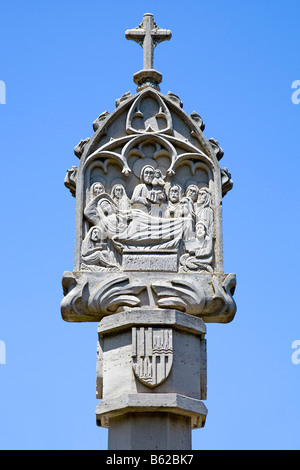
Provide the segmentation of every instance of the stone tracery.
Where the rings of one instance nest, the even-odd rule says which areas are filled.
[[[176,282],[181,282],[183,274],[214,276],[214,282],[210,281],[211,285],[219,285],[219,290],[230,304],[224,285],[227,276],[223,274],[221,206],[222,198],[232,187],[231,176],[227,169],[220,170],[218,161],[224,153],[215,139],[205,139],[203,132],[205,127],[202,119],[195,111],[189,116],[182,110],[182,103],[177,95],[170,93],[162,95],[157,87],[141,86],[136,96],[126,92],[116,103],[116,109],[113,113],[103,112],[93,124],[95,135],[90,139],[85,139],[75,150],[80,159],[75,178],[67,177],[67,184],[74,196],[76,188],[77,217],[75,271],[82,275],[87,274],[91,284],[93,275],[110,276],[130,272],[129,283],[145,272],[163,272],[165,277],[174,280],[174,274],[179,276]],[[214,295],[205,293],[205,307],[195,309],[190,296],[185,302],[187,314],[194,312],[206,319],[212,318],[227,321],[226,308],[211,314],[215,304]],[[144,282],[149,297],[142,301],[158,308],[172,301],[166,299],[160,300],[152,289],[150,279]],[[99,310],[97,320],[107,313]],[[206,293],[212,288],[207,285]],[[100,283],[106,282],[104,276]]]

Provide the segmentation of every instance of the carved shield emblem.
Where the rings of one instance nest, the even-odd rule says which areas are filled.
[[[147,328],[141,327],[139,328],[132,328],[132,363],[134,372],[137,378],[144,384],[150,387],[156,387],[169,377],[173,362],[173,347],[172,328]]]

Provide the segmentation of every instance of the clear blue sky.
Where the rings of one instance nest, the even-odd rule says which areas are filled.
[[[6,364],[0,366],[0,449],[107,449],[107,430],[95,427],[96,324],[67,324],[62,321],[59,310],[62,297],[61,278],[64,271],[73,269],[75,201],[63,184],[66,170],[78,162],[72,150],[82,138],[93,136],[92,123],[104,110],[113,111],[116,99],[127,91],[136,92],[131,76],[142,68],[142,50],[135,43],[126,41],[124,30],[137,26],[146,12],[152,12],[159,26],[173,30],[173,39],[155,49],[155,66],[164,76],[161,91],[179,94],[186,112],[198,111],[206,123],[205,136],[217,139],[226,153],[221,164],[231,171],[235,185],[224,201],[224,247],[225,271],[237,273],[238,284],[236,294],[238,314],[230,325],[208,325],[208,415],[206,428],[193,432],[193,449],[299,449],[300,385],[300,366],[292,363],[292,342],[300,340],[299,289],[299,244],[300,106],[292,103],[292,83],[300,78],[299,0],[243,0],[183,0],[120,1],[106,2],[99,0],[15,1],[1,3],[0,56],[0,79],[6,83],[6,105],[0,105],[1,165],[1,295],[0,340],[6,343]]]

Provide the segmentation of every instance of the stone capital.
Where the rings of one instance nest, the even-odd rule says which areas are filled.
[[[150,394],[144,393],[142,394],[130,394],[119,396],[116,398],[100,402],[96,409],[97,425],[103,427],[109,427],[109,420],[126,414],[135,413],[167,413],[187,417],[190,419],[190,423],[191,429],[204,428],[207,414],[207,408],[201,401],[177,394]]]
[[[98,424],[102,426],[109,426],[109,419],[137,411],[146,412],[169,413],[182,416],[191,419],[191,427],[203,427],[205,422],[206,409],[201,400],[206,400],[207,367],[205,334],[206,326],[200,318],[194,317],[175,310],[159,310],[130,310],[104,318],[98,325],[98,338],[97,397],[102,399],[97,408],[96,412]]]

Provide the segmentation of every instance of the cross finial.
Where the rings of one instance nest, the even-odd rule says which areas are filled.
[[[139,85],[138,90],[146,86],[153,86],[159,90],[158,84],[161,82],[162,77],[161,74],[153,69],[153,62],[154,50],[157,44],[166,40],[170,40],[172,36],[171,31],[162,29],[157,26],[151,13],[147,13],[143,15],[143,20],[139,27],[126,31],[125,35],[128,40],[132,40],[143,46],[144,66],[142,71],[135,74],[134,79],[135,83]]]

